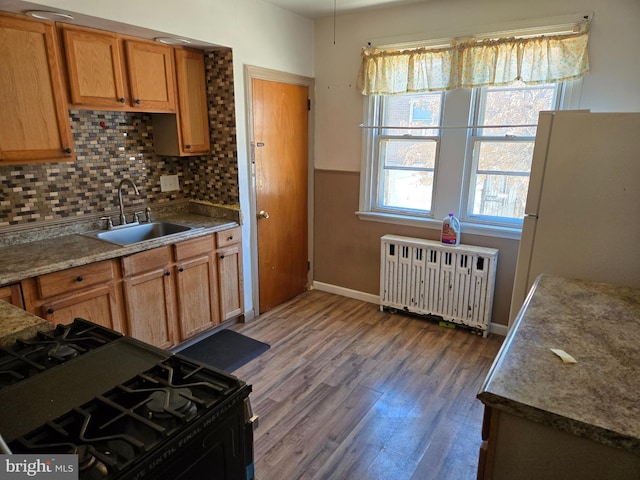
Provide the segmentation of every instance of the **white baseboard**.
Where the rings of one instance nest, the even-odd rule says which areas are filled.
[[[375,304],[380,304],[380,299],[379,295],[370,294],[326,283],[314,281],[313,284],[313,288],[322,291],[339,295]],[[494,323],[490,323],[488,332],[503,336],[506,336],[508,330],[508,326]]]
[[[313,281],[313,288],[322,291],[335,294],[341,295],[346,297],[364,301],[369,303],[380,304],[380,298],[378,295],[370,294],[346,288],[321,282]]]
[[[495,323],[490,323],[489,326],[489,332],[492,333],[503,336],[506,336],[508,332],[509,327],[506,325],[499,324]]]

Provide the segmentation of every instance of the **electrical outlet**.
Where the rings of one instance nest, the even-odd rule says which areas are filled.
[[[165,192],[179,190],[179,182],[178,175],[164,175],[160,177],[161,192]]]

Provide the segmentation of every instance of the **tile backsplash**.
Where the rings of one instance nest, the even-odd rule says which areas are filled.
[[[34,224],[35,222],[61,220],[91,214],[114,213],[118,205],[117,186],[122,178],[131,178],[139,188],[140,196],[135,196],[128,186],[125,196],[127,207],[140,207],[177,200],[192,199],[223,205],[235,205],[239,204],[237,146],[236,137],[232,53],[229,48],[209,52],[205,55],[211,138],[211,155],[178,158],[154,155],[152,118],[150,114],[102,111],[69,110],[76,155],[76,162],[23,165],[0,166],[0,227]],[[160,175],[178,174],[180,183],[180,191],[160,192]]]

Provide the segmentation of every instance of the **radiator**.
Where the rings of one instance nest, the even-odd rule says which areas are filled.
[[[389,235],[381,237],[380,309],[400,310],[411,313],[441,317],[443,320],[470,328],[486,337],[491,316],[495,283],[495,276],[498,254],[497,249],[466,245],[448,246],[436,241]]]

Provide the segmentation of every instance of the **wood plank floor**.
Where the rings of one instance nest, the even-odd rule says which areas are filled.
[[[260,419],[255,434],[256,480],[338,479],[379,480],[475,480],[483,409],[475,396],[501,344],[502,337],[492,335],[484,339],[465,330],[441,328],[436,323],[405,315],[382,312],[375,305],[312,289],[246,324],[233,325],[232,329],[271,345],[270,350],[233,373],[253,386],[252,405]]]

